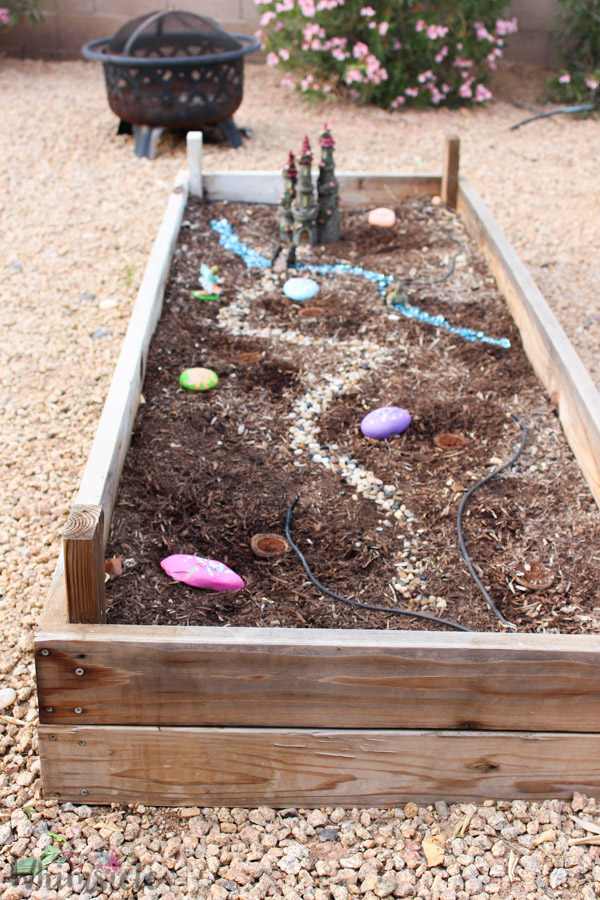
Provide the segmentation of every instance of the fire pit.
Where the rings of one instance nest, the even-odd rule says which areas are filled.
[[[231,117],[243,100],[243,56],[260,48],[259,39],[245,35],[228,33],[213,20],[193,13],[176,10],[164,10],[134,19],[122,27],[113,37],[93,41],[84,45],[81,52],[86,59],[102,61],[104,69],[109,106],[121,120],[119,133],[134,130],[136,155],[153,157],[158,138],[163,129],[195,130],[215,122],[233,147],[239,147],[243,141]]]

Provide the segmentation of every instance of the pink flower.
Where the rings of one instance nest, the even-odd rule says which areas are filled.
[[[281,2],[277,2],[275,8],[277,13],[291,11],[294,7],[295,0],[281,0]]]
[[[363,7],[360,11],[360,16],[370,17],[374,15],[375,15],[375,11],[372,7],[368,6],[365,7]]]
[[[406,101],[404,96],[400,95],[399,95],[392,101],[391,106],[392,109],[396,109],[405,104]]]
[[[384,36],[387,32],[389,28],[389,23],[386,21],[384,21],[380,23],[378,27],[378,31],[381,36]]]
[[[445,37],[448,32],[448,27],[432,24],[427,27],[426,33],[428,38],[432,40]]]
[[[290,57],[290,53],[288,49],[284,48],[280,48],[278,52],[281,59],[287,61]]]
[[[496,24],[496,33],[503,36],[509,34],[518,32],[518,26],[516,17],[513,18],[509,20],[497,19]]]
[[[427,26],[424,20],[421,19],[416,22],[415,26],[415,30],[418,32],[425,30]]]
[[[311,18],[315,15],[315,7],[314,0],[298,0],[299,5],[304,16]],[[293,7],[293,1],[292,4]]]
[[[286,87],[293,88],[295,87],[295,83],[293,80],[290,72],[287,72],[280,82],[280,86]]]
[[[493,42],[494,38],[489,32],[483,23],[478,21],[474,23],[474,27],[476,32],[476,36],[478,41],[488,40]]]
[[[267,66],[272,67],[278,65],[279,61],[279,57],[275,52],[271,51],[267,56],[266,61]]]
[[[471,86],[474,79],[470,78],[462,83],[459,89],[459,95],[464,98],[468,98],[472,97],[472,88]]]
[[[417,96],[419,92],[419,88],[415,87],[411,88],[406,88],[404,93],[408,96],[413,97],[413,98]]]
[[[368,54],[369,50],[368,46],[360,41],[355,44],[353,49],[352,54],[355,59],[359,59],[363,58]]]
[[[350,84],[354,82],[362,82],[363,78],[362,74],[359,70],[355,69],[349,69],[344,78],[345,84]]]
[[[402,43],[396,39],[394,39],[393,44],[393,48],[396,52],[403,48],[402,47]]]
[[[260,26],[264,26],[268,25],[270,21],[276,17],[276,13],[272,11],[267,11],[263,13],[260,19]]]
[[[448,46],[444,45],[435,57],[435,62],[440,64],[443,60],[448,54]]]
[[[6,8],[0,8],[0,23],[7,25],[10,23],[10,11]]]
[[[444,100],[444,94],[439,91],[435,85],[430,85],[431,95],[431,100],[432,104],[437,105]]]
[[[429,80],[433,80],[434,78],[433,74],[431,70],[427,70],[421,73],[417,76],[417,80],[422,84]]]
[[[599,84],[598,80],[592,76],[588,76],[585,80],[587,87],[591,90],[595,90],[598,88]]]
[[[492,99],[492,93],[482,84],[477,84],[474,97],[475,102],[484,102]]]
[[[312,74],[308,73],[305,78],[301,80],[300,85],[301,91],[306,92],[310,88],[314,81]]]
[[[460,68],[468,68],[472,66],[472,60],[462,59],[457,57],[453,63],[453,66]]]
[[[568,73],[564,73],[558,79],[559,83],[566,84],[570,83],[571,79],[571,75]]]

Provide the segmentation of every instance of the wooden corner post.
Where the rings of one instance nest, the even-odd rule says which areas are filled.
[[[202,172],[202,163],[203,135],[201,131],[196,131],[192,132],[188,132],[186,137],[189,178],[189,191],[190,195],[202,199],[203,195]]]
[[[68,623],[104,624],[106,620],[103,529],[104,525],[104,514],[101,505],[75,505],[72,509],[66,525],[63,542]]]
[[[445,142],[445,152],[442,178],[441,195],[442,202],[446,205],[454,209],[457,205],[460,143],[458,136],[454,135],[447,135]]]

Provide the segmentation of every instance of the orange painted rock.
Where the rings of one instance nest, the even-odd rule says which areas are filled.
[[[380,227],[392,227],[396,221],[396,214],[392,209],[386,208],[377,208],[370,211],[368,215],[368,221],[370,225],[374,225]]]

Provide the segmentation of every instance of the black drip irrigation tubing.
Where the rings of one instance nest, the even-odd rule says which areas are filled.
[[[324,594],[340,602],[360,609],[416,618],[432,622],[465,632],[473,633],[474,630],[454,621],[422,612],[364,603],[342,596],[330,590],[314,576],[303,554],[290,536],[294,510],[301,496],[297,495],[287,511],[284,519],[285,537],[300,560],[305,571],[312,583]],[[460,549],[467,566],[469,573],[487,604],[498,619],[507,629],[516,630],[516,626],[506,619],[494,603],[475,571],[467,551],[462,531],[462,516],[468,500],[476,491],[515,463],[523,451],[528,435],[527,426],[515,415],[511,413],[511,417],[518,423],[522,431],[522,438],[518,449],[508,461],[481,479],[466,492],[460,504],[457,516],[456,524]]]
[[[507,462],[487,475],[468,490],[463,497],[459,506],[456,523],[460,549],[470,574],[472,578],[487,604],[502,624],[509,629],[516,630],[516,626],[505,618],[496,606],[475,571],[467,551],[462,531],[462,515],[469,499],[475,491],[513,465],[522,453],[528,436],[527,426],[515,415],[511,413],[511,417],[518,423],[522,431],[522,436],[520,444],[517,450]]]
[[[301,496],[297,495],[287,511],[284,522],[286,537],[290,545],[299,558],[306,573],[312,582],[321,592],[337,601],[362,609],[396,615],[413,617],[444,625],[460,631],[472,633],[472,629],[452,621],[421,612],[369,604],[364,603],[344,597],[330,590],[319,581],[313,574],[304,556],[291,537],[290,531],[293,518],[293,512]]]
[[[510,130],[515,130],[531,122],[541,119],[550,117],[561,114],[573,114],[581,112],[592,111],[596,110],[598,108],[597,104],[584,104],[586,105],[570,106],[547,112],[538,114],[528,118],[510,127]]]

